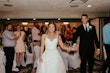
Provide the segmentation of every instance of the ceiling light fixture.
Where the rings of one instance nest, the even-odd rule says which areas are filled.
[[[58,18],[58,20],[61,20],[61,18]]]
[[[74,2],[79,1],[81,1],[85,3],[89,0],[72,0],[69,2],[72,3],[72,2],[76,1]]]
[[[71,0],[70,3],[70,7],[78,7],[82,5],[88,1],[89,0]]]
[[[23,25],[27,25],[29,23],[27,22],[22,22]]]
[[[10,18],[7,18],[7,20],[10,20]]]
[[[70,23],[68,22],[63,22],[63,24],[67,25],[68,24]]]
[[[91,5],[87,5],[87,7],[90,7],[88,8],[93,7]]]
[[[45,25],[48,25],[49,23],[50,22],[45,22]]]
[[[36,18],[33,18],[33,20],[36,20]]]

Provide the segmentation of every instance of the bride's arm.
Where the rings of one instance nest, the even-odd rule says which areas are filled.
[[[58,36],[58,42],[62,50],[63,49],[67,51],[70,51],[71,48],[67,46],[66,47],[62,41],[61,36]]]
[[[41,60],[44,49],[44,45],[45,35],[42,35],[41,39],[41,43],[40,54],[40,60]]]

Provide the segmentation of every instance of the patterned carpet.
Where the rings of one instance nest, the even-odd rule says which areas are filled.
[[[36,69],[34,69],[32,68],[32,64],[29,65],[22,69],[18,72],[12,72],[15,73],[36,73]],[[95,61],[93,73],[100,73],[101,71],[102,63],[104,62],[96,61]],[[68,70],[67,73],[80,73],[79,70],[80,69],[77,69],[69,68],[69,72]],[[88,72],[87,71],[87,73],[88,73]]]

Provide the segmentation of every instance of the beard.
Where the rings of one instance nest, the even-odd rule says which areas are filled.
[[[8,31],[12,31],[12,29],[8,29]]]

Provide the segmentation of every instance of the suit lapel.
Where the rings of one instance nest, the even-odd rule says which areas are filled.
[[[83,32],[86,32],[84,27],[82,23],[82,28]]]

